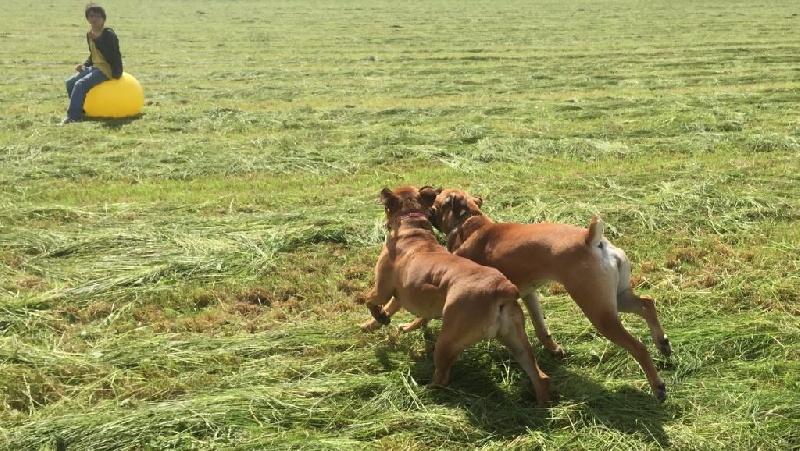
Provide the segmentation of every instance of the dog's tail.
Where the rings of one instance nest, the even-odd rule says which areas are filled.
[[[596,247],[600,245],[600,242],[603,237],[604,229],[604,224],[602,220],[598,216],[594,216],[591,220],[586,236],[585,241],[586,244],[591,247]]]

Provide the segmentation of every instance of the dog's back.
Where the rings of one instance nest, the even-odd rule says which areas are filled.
[[[473,299],[480,297],[491,303],[496,300],[515,301],[520,296],[516,286],[496,268],[481,265],[469,259],[450,253],[440,245],[433,235],[407,234],[400,233],[394,246],[397,250],[398,290],[396,295],[407,310],[418,316],[429,318],[440,317],[444,304],[465,295]]]
[[[602,225],[588,229],[565,224],[551,223],[520,224],[514,223],[495,223],[487,221],[472,235],[453,251],[457,255],[470,259],[480,264],[496,268],[518,286],[537,285],[550,280],[561,282],[565,274],[571,273],[575,268],[576,262],[598,259],[598,255],[593,249],[602,241]]]

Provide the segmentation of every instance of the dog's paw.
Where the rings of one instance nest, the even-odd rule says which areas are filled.
[[[664,382],[661,382],[658,386],[657,390],[654,393],[655,396],[657,400],[661,403],[665,402],[667,398],[667,393],[666,386]]]
[[[360,327],[362,331],[367,332],[369,332],[374,331],[378,329],[383,326],[377,321],[378,320],[373,319],[362,323]]]
[[[391,317],[387,315],[383,312],[381,310],[381,314],[374,315],[375,320],[382,325],[386,326],[390,324],[391,322]]]
[[[672,353],[672,349],[669,340],[666,335],[659,341],[658,346],[658,348],[661,353],[666,357],[670,357]]]
[[[376,305],[368,304],[369,311],[375,320],[382,325],[389,325],[391,321],[391,317],[388,315],[386,313],[381,306]]]
[[[403,332],[410,332],[425,326],[428,324],[428,320],[423,318],[417,317],[413,322],[401,324],[399,327]]]

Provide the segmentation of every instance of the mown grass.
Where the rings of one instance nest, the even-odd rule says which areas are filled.
[[[62,81],[84,56],[82,6],[59,2],[8,5],[0,36],[3,112],[0,131],[0,448],[11,449],[617,449],[794,449],[800,447],[800,350],[798,246],[800,12],[792,2],[587,2],[280,2],[190,0],[154,4],[114,1],[104,3],[121,42],[127,70],[142,82],[148,100],[141,118],[55,126],[65,109]],[[461,356],[448,389],[429,391],[422,388],[432,374],[431,351],[439,325],[407,335],[390,328],[366,335],[356,328],[368,315],[355,301],[368,286],[384,234],[378,190],[406,183],[462,187],[483,196],[487,213],[501,221],[559,221],[584,225],[594,213],[604,217],[610,237],[632,258],[636,290],[653,295],[676,352],[656,362],[670,392],[666,404],[656,404],[634,359],[597,334],[558,285],[544,291],[545,309],[552,332],[569,353],[561,361],[535,350],[553,383],[554,405],[540,410],[525,376],[497,343],[481,343]],[[640,319],[624,317],[627,327],[645,342],[650,334]]]

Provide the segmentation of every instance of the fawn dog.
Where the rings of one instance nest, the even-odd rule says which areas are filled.
[[[653,341],[663,355],[669,356],[672,351],[669,341],[660,324],[653,300],[649,297],[636,295],[631,288],[630,264],[624,252],[610,243],[603,235],[605,224],[598,218],[592,218],[588,229],[557,223],[516,224],[512,223],[495,223],[481,211],[482,200],[461,190],[439,190],[430,213],[432,224],[447,236],[447,249],[454,254],[497,269],[516,285],[531,316],[539,340],[551,354],[563,355],[561,347],[554,341],[546,325],[536,293],[538,287],[550,281],[560,282],[585,315],[601,334],[630,353],[644,370],[654,396],[662,403],[666,398],[666,386],[658,374],[647,348],[625,329],[619,318],[619,312],[635,313],[645,319],[649,327]]]
[[[381,192],[381,201],[385,208],[386,225],[389,232],[375,268],[375,285],[365,297],[365,302],[374,319],[363,324],[362,329],[373,330],[389,323],[391,315],[402,307],[418,317],[413,323],[404,327],[406,331],[415,329],[433,318],[441,318],[441,328],[434,350],[435,372],[428,388],[448,385],[451,366],[466,347],[488,338],[497,338],[507,349],[531,379],[540,406],[547,406],[549,399],[549,378],[538,366],[525,329],[524,313],[517,302],[519,291],[500,271],[449,253],[437,241],[428,216],[438,192],[432,188],[399,187],[393,191],[385,188]]]

